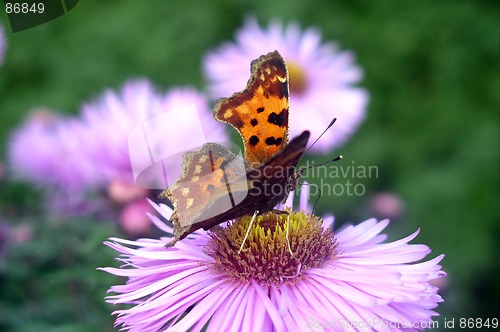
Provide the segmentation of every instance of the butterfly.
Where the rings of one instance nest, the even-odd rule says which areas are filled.
[[[304,153],[311,133],[306,130],[288,143],[289,92],[289,81],[287,67],[279,52],[275,51],[262,56],[251,62],[251,76],[245,89],[227,98],[218,99],[214,111],[216,121],[228,123],[238,131],[244,143],[244,159],[225,147],[215,143],[205,143],[199,151],[187,152],[183,157],[181,176],[173,185],[161,193],[159,197],[169,199],[175,209],[170,219],[174,226],[174,239],[165,246],[172,246],[193,232],[201,228],[207,230],[223,222],[258,212],[263,213],[273,210],[276,205],[285,201],[290,191],[296,190],[302,169],[297,170],[297,165]]]

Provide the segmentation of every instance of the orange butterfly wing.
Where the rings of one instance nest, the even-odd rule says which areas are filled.
[[[245,158],[252,166],[256,167],[262,164],[272,156],[282,149],[288,142],[289,85],[287,66],[278,51],[274,51],[251,62],[251,77],[244,91],[232,95],[231,97],[218,100],[214,110],[214,116],[218,121],[230,124],[239,132],[243,140],[245,149]]]
[[[171,219],[174,225],[174,239],[166,246],[171,246],[199,228],[208,229],[225,221],[253,213],[257,211],[263,213],[271,210],[285,199],[290,191],[296,188],[301,172],[296,170],[297,163],[305,152],[310,133],[305,131],[288,143],[289,85],[287,68],[280,54],[274,51],[251,62],[251,77],[244,90],[229,97],[218,100],[214,110],[214,116],[216,120],[230,124],[239,132],[243,140],[245,149],[245,160],[236,156],[230,151],[222,146],[212,143],[205,144],[200,151],[186,153],[183,160],[182,175],[171,188],[164,191],[160,196],[168,198],[174,206],[174,212]]]
[[[296,170],[296,166],[305,151],[310,134],[307,130],[295,138],[285,148],[273,156],[258,168],[250,168],[242,158],[235,155],[224,147],[214,143],[208,143],[203,146],[200,151],[188,152],[184,155],[181,177],[169,188],[160,194],[159,198],[168,198],[174,206],[174,212],[171,217],[171,221],[174,225],[174,239],[166,245],[170,247],[201,227],[206,230],[225,221],[253,213],[257,210],[263,213],[271,210],[285,199],[291,190],[295,189],[301,172]]]
[[[158,198],[168,198],[174,207],[174,212],[171,218],[174,228],[175,241],[183,238],[197,229],[207,226],[207,221],[216,218],[243,201],[248,194],[249,186],[246,175],[248,166],[242,158],[233,154],[230,150],[218,144],[212,143],[207,143],[198,151],[184,153],[183,159],[182,175],[173,185],[160,194]],[[210,224],[208,228],[223,221],[219,221],[214,224]]]

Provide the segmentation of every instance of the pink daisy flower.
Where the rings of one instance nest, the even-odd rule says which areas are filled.
[[[433,316],[438,315],[432,309],[443,301],[430,281],[445,275],[439,264],[443,255],[423,262],[431,250],[425,245],[408,243],[417,236],[418,231],[398,241],[383,243],[387,236],[381,232],[390,222],[371,219],[355,226],[349,226],[334,233],[330,229],[334,217],[322,219],[305,211],[290,213],[290,246],[293,256],[289,252],[285,233],[286,215],[270,213],[257,217],[242,252],[237,252],[251,217],[245,217],[209,232],[197,231],[171,248],[164,247],[170,238],[129,240],[113,238],[105,244],[121,253],[122,268],[100,268],[108,273],[128,278],[126,284],[112,286],[105,301],[125,307],[114,312],[117,316],[116,323],[125,331],[302,331],[308,329],[333,330],[420,330],[431,324]],[[169,219],[173,211],[165,205],[151,204],[163,218]],[[150,216],[155,225],[170,235],[172,228],[155,216]],[[307,191],[303,191],[300,209],[307,209]]]
[[[86,133],[76,119],[64,118],[44,109],[39,109],[31,113],[26,122],[14,131],[9,142],[8,156],[9,162],[15,177],[31,182],[40,187],[49,187],[67,192],[77,192],[94,185],[94,178],[91,173],[94,168],[90,160],[83,158],[79,151],[86,137]]]
[[[316,151],[325,152],[344,143],[364,119],[369,95],[365,90],[355,86],[361,79],[363,75],[361,68],[355,64],[352,52],[339,50],[334,42],[321,43],[321,32],[312,28],[302,31],[296,23],[291,23],[285,26],[278,21],[273,21],[267,29],[262,29],[254,18],[250,18],[245,21],[243,28],[236,32],[236,42],[227,42],[208,54],[204,61],[204,70],[209,81],[209,89],[211,96],[217,98],[230,96],[236,90],[242,90],[246,85],[249,75],[249,65],[252,60],[273,50],[278,50],[285,60],[289,71],[290,81],[290,107],[291,111],[290,124],[291,137],[295,136],[306,130],[310,130],[313,137],[318,137],[334,117],[338,118],[334,129],[329,131],[314,147]]]
[[[146,197],[149,193],[148,189],[165,189],[164,185],[157,188],[143,187],[134,176],[130,144],[130,137],[133,131],[159,116],[167,114],[172,121],[164,126],[148,126],[148,135],[160,142],[164,151],[174,154],[192,141],[193,132],[203,132],[206,141],[227,141],[224,125],[215,121],[205,96],[191,88],[179,88],[173,89],[164,94],[157,93],[149,82],[142,80],[133,80],[126,83],[120,92],[108,91],[94,101],[83,106],[81,116],[76,118],[66,118],[58,117],[48,112],[38,112],[12,134],[9,147],[10,166],[17,177],[54,190],[49,203],[53,210],[64,213],[79,212],[87,213],[89,204],[93,206],[92,210],[102,210],[103,200],[90,202],[85,194],[107,192],[109,200],[122,205]],[[188,105],[195,111],[196,118],[186,111]],[[157,183],[165,184],[163,173]],[[143,206],[136,203],[136,208]],[[125,214],[121,214],[128,220]]]

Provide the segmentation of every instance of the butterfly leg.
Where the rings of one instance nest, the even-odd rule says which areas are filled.
[[[301,263],[299,263],[297,267],[297,270],[295,274],[290,276],[281,276],[280,278],[282,282],[284,280],[282,279],[294,278],[298,277],[300,273],[301,269]]]
[[[292,251],[289,237],[290,221],[290,215],[288,212],[287,218],[287,222],[286,237],[288,248],[289,251],[292,257],[294,257],[294,255]]]
[[[284,215],[282,214],[286,214],[287,215],[286,232],[285,236],[286,236],[287,243],[288,249],[292,257],[294,257],[293,251],[292,251],[289,237],[290,223],[290,214],[288,211],[276,210],[272,210],[272,212],[278,215],[279,214]]]
[[[258,215],[259,211],[255,211],[255,213],[253,215],[244,238],[238,252],[238,254],[240,254],[247,239],[250,232],[252,226],[254,222],[257,215]]]

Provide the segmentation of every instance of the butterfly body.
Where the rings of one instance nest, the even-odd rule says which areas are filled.
[[[310,136],[309,131],[305,131],[288,143],[288,74],[285,63],[276,50],[251,62],[252,74],[245,90],[230,97],[220,99],[215,106],[214,113],[216,120],[230,124],[241,134],[245,148],[245,159],[237,156],[228,149],[218,144],[212,143],[204,144],[199,151],[186,153],[183,160],[182,175],[174,184],[160,195],[169,199],[175,207],[171,220],[174,225],[174,239],[166,246],[171,246],[196,230],[202,228],[207,230],[223,222],[258,212],[263,213],[270,211],[278,204],[283,202],[297,186],[301,171],[297,169],[297,165],[304,153]]]

